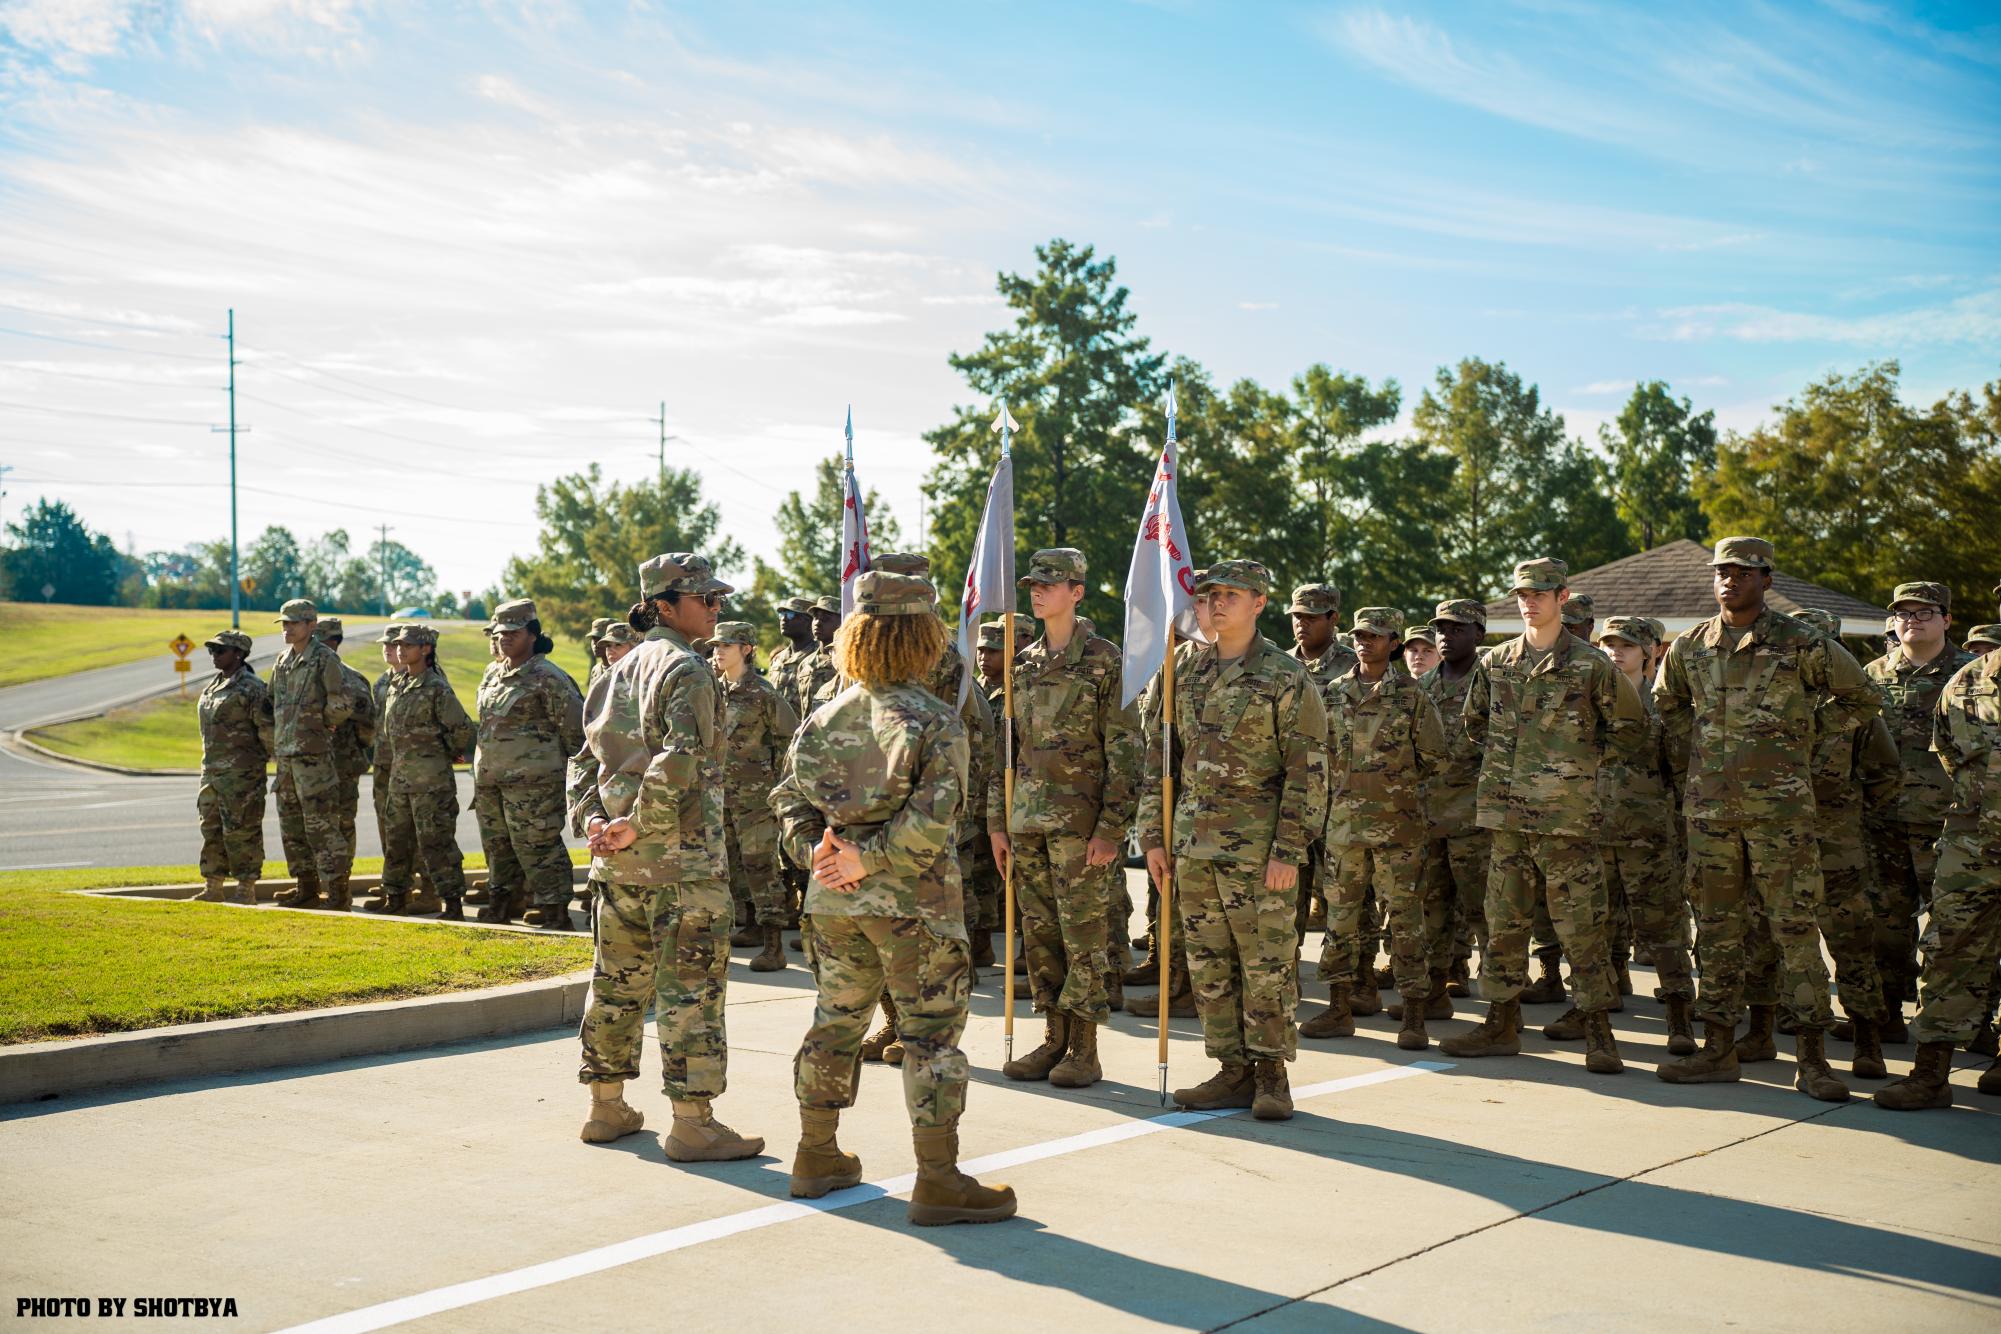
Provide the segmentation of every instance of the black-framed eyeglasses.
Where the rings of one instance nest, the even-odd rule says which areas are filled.
[[[1926,624],[1941,614],[1937,608],[1927,606],[1904,610],[1897,610],[1892,613],[1895,618],[1908,624]]]

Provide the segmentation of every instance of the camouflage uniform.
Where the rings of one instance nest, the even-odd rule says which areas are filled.
[[[759,926],[782,926],[787,911],[776,865],[777,828],[768,799],[781,771],[784,753],[798,727],[798,718],[776,687],[752,668],[738,681],[719,678],[724,714],[725,776],[725,827],[732,901]],[[755,644],[753,627],[743,621],[718,624],[713,642]]]
[[[1697,919],[1697,956],[1703,978],[1696,1011],[1707,1027],[1734,1027],[1743,1001],[1747,940],[1770,932],[1780,952],[1780,1000],[1803,1034],[1824,1030],[1830,1021],[1829,986],[1813,909],[1823,895],[1813,806],[1812,747],[1816,732],[1854,730],[1878,712],[1878,694],[1847,651],[1797,620],[1766,607],[1747,630],[1732,629],[1720,614],[1674,639],[1653,689],[1677,771],[1686,773],[1684,807],[1688,825],[1688,885]],[[1726,539],[1716,547],[1716,562],[1771,568],[1769,545],[1754,539]]]
[[[1446,966],[1463,965],[1477,945],[1485,953],[1486,922],[1484,907],[1493,834],[1477,824],[1476,792],[1483,753],[1462,727],[1465,697],[1474,677],[1473,668],[1455,679],[1447,677],[1444,662],[1418,679],[1418,684],[1432,702],[1446,731],[1447,755],[1428,783],[1427,802],[1430,823],[1424,871],[1426,900],[1445,893],[1449,906],[1450,955]],[[1484,605],[1460,598],[1437,603],[1432,622],[1453,621],[1486,626]]]
[[[1953,789],[1938,756],[1931,751],[1934,715],[1946,683],[1975,656],[1947,642],[1930,661],[1919,666],[1898,647],[1869,663],[1864,670],[1884,695],[1883,716],[1902,756],[1903,780],[1894,810],[1873,823],[1871,838],[1877,874],[1877,958],[1883,981],[1899,1004],[1917,977],[1917,915],[1928,906],[1936,870],[1939,840]],[[1909,601],[1928,603],[1949,611],[1949,592],[1942,584],[1908,583],[1896,587],[1891,604]]]
[[[1331,691],[1335,681],[1353,669],[1357,660],[1353,650],[1336,636],[1322,653],[1309,659],[1297,642],[1287,653],[1302,663],[1322,696],[1323,708],[1332,709]],[[1316,900],[1325,905],[1328,851],[1322,836],[1318,831],[1308,845],[1306,862],[1301,866],[1296,928],[1303,941],[1312,904]],[[1340,595],[1338,588],[1321,582],[1295,586],[1287,612],[1330,616],[1339,611]],[[1357,968],[1365,965],[1373,969],[1381,923],[1373,886],[1365,894],[1357,930]]]
[[[795,1094],[803,1108],[839,1109],[854,1105],[862,1047],[872,1012],[885,992],[894,1004],[907,1109],[913,1126],[950,1126],[962,1113],[970,1067],[958,1043],[967,1021],[971,967],[953,833],[966,790],[969,756],[964,730],[952,707],[913,682],[875,689],[853,684],[803,724],[771,800],[790,857],[808,867],[826,829],[861,845],[865,878],[851,890],[837,891],[810,880],[806,907],[815,936],[816,1011],[795,1060]],[[934,615],[930,584],[920,578],[872,570],[858,580],[857,612],[866,615]]]
[[[723,715],[720,693],[711,667],[676,630],[657,626],[600,680],[589,703],[584,742],[569,764],[572,828],[584,835],[594,818],[628,818],[639,836],[630,846],[593,862],[606,886],[596,915],[592,996],[581,1026],[581,1083],[618,1082],[637,1077],[645,1011],[652,1000],[661,1050],[663,1087],[676,1100],[713,1099],[726,1087],[725,995],[731,910],[726,850]],[[674,552],[641,566],[642,592],[650,596],[667,589],[689,595],[732,591],[700,556]]]
[[[1124,879],[1121,864],[1095,868],[1087,864],[1088,841],[1098,837],[1122,848],[1135,806],[1138,759],[1137,713],[1120,705],[1122,654],[1111,642],[1077,625],[1067,646],[1057,651],[1041,638],[1018,652],[1014,672],[1015,780],[1012,819],[1004,809],[1002,783],[997,775],[988,792],[987,828],[1009,836],[1034,1007],[1098,1025],[1109,1021],[1109,919],[1114,880]],[[1064,547],[1036,552],[1018,584],[1062,584],[1085,577],[1084,555]]]
[[[1173,715],[1177,785],[1173,825],[1176,896],[1207,1053],[1228,1067],[1258,1061],[1290,1061],[1296,1052],[1296,893],[1265,888],[1267,861],[1301,866],[1311,837],[1325,824],[1325,707],[1304,666],[1257,635],[1241,659],[1224,664],[1212,644],[1192,653],[1177,673]],[[1163,848],[1161,781],[1168,759],[1162,753],[1162,730],[1149,731],[1138,822],[1142,847]],[[1196,589],[1230,585],[1265,592],[1269,575],[1255,562],[1231,560],[1209,566]]]
[[[335,731],[334,752],[336,769],[340,782],[340,811],[343,837],[351,850],[355,846],[360,780],[372,768],[377,716],[373,687],[366,677],[342,661],[341,675],[350,700],[350,717]],[[339,657],[339,649],[328,641],[344,639],[344,628],[340,617],[320,617],[314,634]]]
[[[374,715],[378,722],[372,753],[371,780],[371,798],[378,827],[384,841],[384,851],[387,856],[387,787],[392,758],[391,747],[380,725],[391,689],[404,677],[398,667],[387,666],[372,683],[371,699]],[[400,643],[404,626],[400,623],[392,622],[384,628],[379,642],[385,647]]]
[[[301,647],[286,646],[273,665],[267,705],[272,713],[277,798],[285,857],[302,895],[315,898],[323,889],[337,898],[345,894],[354,848],[345,834],[341,811],[341,781],[334,752],[335,735],[353,707],[337,654],[310,636]],[[279,620],[318,619],[311,601],[300,599],[287,602]]]
[[[565,760],[582,745],[582,703],[570,679],[537,652],[516,667],[501,659],[488,666],[478,690],[478,741],[473,770],[473,806],[487,860],[491,902],[503,916],[521,903],[544,908],[566,908],[572,893],[572,868],[563,838]],[[533,602],[523,599],[502,604],[495,612],[494,629],[523,628],[536,617]]]
[[[968,804],[978,809],[982,835],[961,846],[960,861],[965,890],[965,914],[969,932],[989,932],[1000,929],[1004,888],[989,838],[985,838],[985,808],[989,800],[983,788],[974,788],[980,799]],[[1004,763],[1001,726],[1005,703],[1002,681],[987,682],[983,677],[975,682],[975,691],[985,699],[988,715],[993,721],[992,735],[988,738],[985,773],[998,777]],[[1002,648],[1003,628],[998,622],[989,622],[979,629],[979,648]]]
[[[1468,736],[1484,752],[1476,796],[1476,822],[1494,833],[1485,908],[1489,938],[1481,969],[1481,994],[1491,1002],[1515,1002],[1526,985],[1530,939],[1537,901],[1546,896],[1556,935],[1571,959],[1577,1009],[1588,1014],[1610,1010],[1618,996],[1610,957],[1609,914],[1599,842],[1602,820],[1597,776],[1608,756],[1634,750],[1645,737],[1646,712],[1632,687],[1603,654],[1563,629],[1547,652],[1533,649],[1524,634],[1490,650],[1474,670],[1462,712]],[[1514,588],[1560,588],[1568,570],[1561,561],[1545,558],[1517,565]]]
[[[799,693],[796,711],[803,722],[820,705],[830,700],[843,687],[830,645],[818,645],[797,667]],[[815,610],[840,614],[841,598],[836,594],[819,597],[814,603]]]
[[[420,869],[431,890],[448,902],[464,899],[463,856],[455,838],[459,808],[453,763],[472,748],[476,729],[443,674],[434,667],[417,674],[404,674],[394,685],[386,703],[379,731],[382,749],[390,754],[387,790],[387,817],[382,828],[384,852],[383,891],[391,900],[407,894],[413,874]],[[434,646],[437,633],[433,628],[410,626],[403,629],[402,642]]]
[[[586,682],[582,693],[587,695],[607,669],[600,652],[607,631],[616,618],[606,617],[595,617],[587,637],[590,659]]]
[[[1328,694],[1326,717],[1328,793],[1324,840],[1329,856],[1328,923],[1318,975],[1337,989],[1353,986],[1364,892],[1372,887],[1391,925],[1395,982],[1400,995],[1421,1005],[1442,984],[1450,957],[1449,884],[1422,876],[1428,829],[1424,786],[1448,759],[1447,740],[1430,697],[1407,673],[1387,669],[1375,683],[1363,680],[1359,664],[1335,680]],[[1399,637],[1404,629],[1402,612],[1389,608],[1363,608],[1356,611],[1351,630]],[[1373,941],[1366,962],[1373,966]]]
[[[197,710],[202,740],[202,760],[197,802],[202,838],[200,872],[210,883],[227,877],[253,884],[261,875],[264,856],[263,822],[265,809],[266,765],[273,749],[273,728],[268,703],[268,689],[246,663],[229,673],[218,672],[200,693]],[[207,641],[207,648],[238,648],[247,658],[252,644],[247,634],[230,629]]]
[[[798,649],[788,640],[770,655],[767,667],[767,677],[797,714],[797,704],[800,698],[800,671],[812,651]],[[797,614],[810,613],[813,607],[813,599],[795,595],[778,604],[781,611]]]

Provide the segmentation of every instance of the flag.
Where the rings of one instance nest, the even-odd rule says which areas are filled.
[[[1170,622],[1186,638],[1201,639],[1193,613],[1194,585],[1192,558],[1177,496],[1176,405],[1172,387],[1167,396],[1167,436],[1141,521],[1126,584],[1122,707],[1130,705],[1161,668],[1167,655]]]
[[[963,708],[970,690],[977,662],[975,647],[981,614],[1012,609],[1016,596],[1014,566],[1015,546],[1010,437],[1016,426],[1003,401],[992,429],[1002,435],[1002,450],[991,479],[962,596],[957,642],[966,667],[956,704]]]
[[[841,605],[844,618],[853,612],[856,601],[856,585],[860,575],[871,568],[868,532],[853,461],[852,407],[848,411],[845,432],[847,446],[843,502],[841,552]]]

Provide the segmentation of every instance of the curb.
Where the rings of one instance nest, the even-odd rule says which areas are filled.
[[[588,998],[591,973],[587,971],[464,993],[340,1007],[282,1015],[248,1017],[0,1049],[0,1104],[31,1102],[128,1085],[276,1069],[556,1028],[579,1023]]]
[[[201,770],[172,768],[144,769],[115,765],[65,754],[48,748],[28,738],[26,731],[35,729],[16,729],[0,733],[0,745],[18,752],[26,752],[35,758],[58,764],[83,768],[125,776],[148,778],[199,777]],[[66,722],[84,721],[102,714],[62,720]],[[62,723],[37,724],[37,727],[56,726]]]

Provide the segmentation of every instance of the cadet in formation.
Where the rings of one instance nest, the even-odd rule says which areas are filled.
[[[643,1116],[622,1098],[623,1084],[636,1077],[647,1002],[653,1002],[661,1051],[663,1088],[673,1103],[673,1126],[661,1142],[668,1157],[676,1162],[737,1160],[762,1152],[763,1138],[740,1135],[713,1116],[712,1103],[727,1087],[725,1000],[731,906],[724,821],[723,707],[715,676],[692,642],[712,635],[728,585],[716,578],[706,557],[672,552],[646,561],[638,571],[648,619],[657,620],[642,642],[601,679],[590,697],[584,743],[569,764],[569,796],[572,825],[589,840],[595,874],[605,886],[596,917],[592,997],[582,1023],[580,1081],[592,1089],[592,1112],[581,1133],[585,1142],[607,1142],[643,1128]]]
[[[793,859],[812,868],[806,909],[813,926],[817,1008],[794,1064],[802,1131],[790,1178],[791,1195],[812,1199],[861,1181],[862,1164],[837,1146],[838,1116],[855,1101],[861,1044],[881,993],[894,996],[905,1097],[918,1167],[907,1215],[917,1225],[997,1221],[1015,1214],[1012,1189],[984,1186],[958,1169],[959,1127],[969,1076],[967,1058],[957,1044],[967,1022],[971,967],[953,839],[970,758],[956,710],[920,686],[943,650],[945,635],[927,580],[872,569],[858,579],[856,611],[836,640],[840,674],[852,683],[803,724],[771,803]]]
[[[995,964],[992,933],[1002,928],[1001,913],[1005,890],[987,831],[987,796],[976,792],[974,801],[982,834],[964,847],[960,865],[965,885],[966,923],[973,940],[974,969]],[[998,777],[1002,772],[1006,754],[1001,728],[1005,704],[1002,657],[1004,650],[1004,626],[997,620],[980,625],[977,640],[978,673],[974,689],[980,693],[995,724],[988,760],[989,772]]]
[[[1556,936],[1572,961],[1580,1034],[1586,1042],[1586,1069],[1598,1074],[1623,1071],[1608,1017],[1618,994],[1610,959],[1609,918],[1601,852],[1600,769],[1613,751],[1635,752],[1644,738],[1645,712],[1633,688],[1605,655],[1570,633],[1560,614],[1568,595],[1566,563],[1548,556],[1517,564],[1512,589],[1526,632],[1489,651],[1474,669],[1464,705],[1463,726],[1483,751],[1475,818],[1493,834],[1485,912],[1488,938],[1479,981],[1489,1012],[1476,1029],[1441,1042],[1442,1051],[1461,1058],[1519,1054],[1520,1011],[1537,904],[1546,900]]]
[[[811,621],[816,648],[797,668],[799,695],[795,710],[803,721],[820,704],[830,700],[839,687],[838,673],[831,647],[842,618],[841,598],[837,595],[824,595],[814,600]]]
[[[216,673],[200,694],[196,708],[203,747],[197,802],[202,840],[200,870],[204,881],[203,900],[224,902],[226,880],[236,880],[235,902],[254,905],[264,856],[263,828],[267,763],[273,752],[273,723],[266,686],[248,665],[252,642],[247,633],[233,629],[221,631],[205,644]]]
[[[286,645],[273,666],[268,698],[272,716],[277,800],[284,851],[296,887],[276,899],[282,907],[316,907],[323,905],[334,911],[349,911],[353,843],[344,835],[341,811],[342,782],[334,753],[336,732],[349,718],[353,704],[338,657],[313,636],[318,614],[310,599],[292,599],[283,604],[279,617]]]
[[[543,633],[533,600],[516,599],[497,606],[489,632],[500,657],[487,668],[478,691],[478,739],[474,767],[474,809],[488,866],[489,899],[478,915],[482,921],[509,922],[526,908],[525,922],[553,930],[571,930],[572,867],[563,840],[566,762],[581,747],[582,702],[572,681],[546,658],[554,643]]]
[[[1813,909],[1822,891],[1812,792],[1811,757],[1815,733],[1852,730],[1879,712],[1879,695],[1853,658],[1825,635],[1765,605],[1774,567],[1771,543],[1757,537],[1732,537],[1716,544],[1712,564],[1719,614],[1674,640],[1653,691],[1678,769],[1685,765],[1689,889],[1697,921],[1696,951],[1702,979],[1696,1010],[1704,1025],[1704,1048],[1692,1056],[1656,1067],[1659,1078],[1674,1083],[1727,1082],[1741,1078],[1734,1036],[1745,984],[1747,941],[1769,932],[1779,953],[1779,1002],[1796,1020],[1796,1087],[1821,1101],[1846,1101],[1849,1092],[1825,1061],[1824,1030],[1830,1025],[1829,984]]]
[[[1115,880],[1123,876],[1123,840],[1135,810],[1138,773],[1137,714],[1120,703],[1122,655],[1118,647],[1077,624],[1087,565],[1081,550],[1061,548],[1037,551],[1018,583],[1027,589],[1043,635],[1016,655],[1014,679],[1014,799],[1011,813],[1003,807],[1003,783],[995,781],[987,798],[987,823],[996,865],[1013,870],[1034,1005],[1046,1015],[1043,1044],[1002,1066],[1005,1077],[1077,1089],[1101,1078],[1096,1029],[1110,1018],[1111,919]]]
[[[1312,583],[1294,587],[1288,611],[1295,642],[1290,654],[1304,664],[1327,706],[1334,682],[1354,667],[1357,655],[1337,638],[1340,592],[1332,584]],[[1325,867],[1327,854],[1321,831],[1316,830],[1307,850],[1307,859],[1301,870],[1298,931],[1302,943],[1307,930],[1326,927]],[[1372,942],[1378,927],[1373,896],[1366,900],[1358,932],[1368,934]],[[1375,1014],[1380,1002],[1374,1002],[1373,965],[1374,950],[1371,944],[1368,998],[1357,1013]],[[1351,995],[1351,1007],[1357,998]]]
[[[1220,1065],[1209,1081],[1173,1093],[1177,1104],[1190,1110],[1249,1106],[1259,1119],[1289,1119],[1293,1108],[1285,1066],[1296,1053],[1298,876],[1309,842],[1326,817],[1325,716],[1322,700],[1304,666],[1259,636],[1255,624],[1269,597],[1270,573],[1254,560],[1225,560],[1208,567],[1196,581],[1195,596],[1207,599],[1214,642],[1192,656],[1163,715],[1173,726],[1176,754],[1163,754],[1163,729],[1149,733],[1138,827],[1150,874],[1158,885],[1170,872],[1160,780],[1171,769],[1178,774],[1173,822],[1172,872],[1206,1050]]]
[[[1492,834],[1478,825],[1476,792],[1483,753],[1463,727],[1464,703],[1486,630],[1486,607],[1475,600],[1457,599],[1437,603],[1430,623],[1439,644],[1440,662],[1418,681],[1436,709],[1447,738],[1447,756],[1432,777],[1427,793],[1429,839],[1424,874],[1428,881],[1443,882],[1426,890],[1427,898],[1446,893],[1450,903],[1451,956],[1447,966],[1447,995],[1467,995],[1472,950],[1485,951],[1485,898]]]
[[[455,834],[460,807],[453,765],[472,749],[475,727],[436,663],[437,629],[408,623],[394,632],[399,674],[391,684],[378,733],[381,745],[390,755],[381,835],[384,854],[381,894],[368,910],[390,914],[432,911],[446,920],[462,920],[465,889],[462,853]],[[435,903],[411,900],[414,876],[419,870]]]
[[[348,718],[335,730],[333,754],[340,785],[339,808],[343,839],[351,850],[355,845],[360,779],[371,771],[377,715],[371,683],[361,674],[341,660],[340,671],[350,705]],[[344,624],[339,616],[321,616],[315,626],[315,637],[339,659],[344,641]]]
[[[384,667],[371,685],[370,697],[374,715],[379,722],[386,706],[388,689],[402,675],[397,644],[403,623],[392,621],[383,628],[378,644]],[[378,726],[371,755],[371,801],[379,830],[385,826],[387,819],[388,776],[392,757],[391,751]]]
[[[719,673],[723,707],[725,835],[735,922],[743,932],[730,938],[733,945],[761,944],[761,951],[749,962],[752,971],[767,972],[784,969],[783,930],[786,913],[783,884],[777,869],[777,825],[767,802],[798,724],[796,713],[777,688],[755,670],[756,637],[754,627],[745,621],[719,622],[709,640],[715,670]]]

